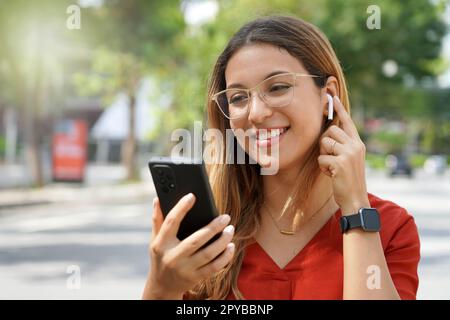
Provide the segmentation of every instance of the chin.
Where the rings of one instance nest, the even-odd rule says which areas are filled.
[[[277,156],[273,155],[258,154],[256,157],[256,152],[254,153],[249,153],[250,157],[260,165],[262,171],[261,172],[262,175],[275,175],[282,171],[288,170],[296,167],[300,168],[301,161],[301,157],[296,157],[289,153],[281,153]]]
[[[305,160],[306,152],[302,152],[295,154],[291,152],[285,152],[287,153],[281,152],[277,162],[279,172],[285,171],[292,170],[296,168],[301,169],[302,164]]]

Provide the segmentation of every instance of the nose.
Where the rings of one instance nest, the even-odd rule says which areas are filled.
[[[259,94],[252,94],[249,100],[249,113],[248,118],[251,122],[256,123],[262,123],[266,118],[271,116],[273,112],[272,110],[261,97]]]

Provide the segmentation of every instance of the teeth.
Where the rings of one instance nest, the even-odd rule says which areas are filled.
[[[272,138],[280,135],[281,134],[281,130],[277,129],[278,130],[272,130],[271,129],[270,134]]]
[[[279,136],[287,130],[285,129],[284,129],[265,130],[264,129],[260,131],[258,136],[258,140],[266,140],[270,138],[274,138]]]

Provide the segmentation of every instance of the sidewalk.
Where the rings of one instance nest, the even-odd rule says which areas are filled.
[[[142,181],[134,183],[122,183],[126,173],[121,166],[111,165],[88,165],[85,183],[81,184],[61,183],[51,183],[40,189],[24,188],[26,187],[18,188],[0,189],[0,213],[2,209],[20,206],[26,206],[51,203],[70,202],[84,203],[89,202],[129,201],[138,199],[149,198],[155,193],[153,184],[147,169],[143,167],[141,173]],[[20,177],[20,167],[10,168],[10,173],[9,177]],[[6,171],[3,166],[1,171]],[[6,177],[2,175],[2,180]]]

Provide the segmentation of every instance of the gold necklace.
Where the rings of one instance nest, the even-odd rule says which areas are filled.
[[[271,218],[274,224],[281,234],[286,235],[295,235],[296,232],[293,230],[285,230],[281,229],[273,216],[267,205],[263,201],[263,206],[264,206],[267,212]],[[313,213],[310,217],[311,218],[318,212],[326,205],[333,195],[333,193],[332,193],[321,207]]]

